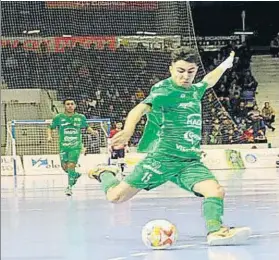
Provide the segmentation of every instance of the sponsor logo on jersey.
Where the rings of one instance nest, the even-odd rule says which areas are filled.
[[[178,149],[180,151],[185,152],[189,151],[189,149],[179,144],[176,144],[176,149]]]
[[[152,167],[158,169],[161,167],[161,163],[158,161],[154,160],[151,164]]]
[[[72,141],[76,142],[78,138],[73,136],[65,136],[64,139],[65,142],[74,142]]]
[[[188,108],[192,108],[196,105],[192,102],[187,102],[189,103],[180,103],[178,107],[178,108],[182,108],[187,109]]]
[[[64,130],[64,134],[67,134],[65,135],[70,134],[78,134],[78,130],[73,128],[67,128],[65,129]]]
[[[66,123],[62,123],[61,126],[66,126],[71,124],[67,122]]]
[[[155,168],[149,165],[145,165],[144,163],[143,168],[144,168],[149,170],[155,173],[160,175],[163,174],[162,172]]]
[[[184,133],[184,139],[189,142],[193,144],[199,142],[201,139],[202,138],[198,135],[190,131],[188,131]]]
[[[201,129],[202,125],[201,116],[200,114],[192,114],[188,116],[187,117],[186,124],[195,128],[197,128]]]

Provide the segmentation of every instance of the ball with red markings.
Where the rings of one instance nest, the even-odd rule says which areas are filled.
[[[178,234],[176,226],[170,222],[166,220],[152,220],[145,225],[142,230],[142,239],[144,244],[149,248],[157,250],[160,249],[167,249],[174,245],[177,239]]]

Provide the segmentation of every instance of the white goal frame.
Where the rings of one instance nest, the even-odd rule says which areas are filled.
[[[7,133],[11,138],[11,154],[13,162],[13,175],[16,176],[17,174],[17,157],[16,140],[17,142],[16,135],[16,126],[21,124],[28,125],[46,125],[51,123],[53,119],[49,119],[47,120],[13,120],[8,123],[7,128]],[[89,123],[100,123],[101,128],[104,133],[106,138],[107,138],[107,142],[109,145],[109,136],[111,128],[111,120],[107,118],[103,118],[105,119],[87,119],[88,124]],[[108,164],[110,164],[110,157],[108,154]],[[107,125],[107,129],[104,128],[104,123],[108,124]],[[7,141],[7,143],[7,149],[9,149],[8,147],[9,145]],[[107,146],[107,151],[109,151],[108,147]]]

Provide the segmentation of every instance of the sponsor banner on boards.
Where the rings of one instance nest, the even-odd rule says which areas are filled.
[[[274,149],[243,149],[233,150],[235,149],[219,150],[216,149],[212,150],[207,149],[203,154],[202,160],[209,169],[216,170],[241,169],[262,168],[276,168],[276,162],[279,161],[279,148]],[[65,174],[61,166],[59,154],[55,155],[33,155],[23,156],[23,162],[24,170],[26,175],[55,174]],[[83,173],[87,172],[90,168],[102,163],[108,163],[108,154],[89,154],[85,156],[81,155],[76,168],[78,172]],[[140,161],[145,158],[146,154],[144,153],[127,153],[124,160],[127,166],[125,171],[128,173],[132,172],[136,164]],[[8,156],[4,156],[1,158],[2,162],[2,169],[1,174],[5,173],[6,175],[13,174],[13,168],[12,160],[7,160]],[[18,172],[24,172],[21,163],[19,156],[17,160],[19,162],[18,167]]]
[[[61,166],[59,154],[53,154],[51,155],[31,155],[23,156],[23,162],[25,173],[25,175],[30,175],[51,174],[65,174],[65,173]],[[81,155],[77,164],[76,171],[82,173],[86,173],[90,168],[95,166],[101,163],[108,163],[108,157],[103,154],[90,154],[88,155]]]
[[[246,168],[273,168],[277,166],[276,162],[279,160],[279,148],[272,148],[270,149],[249,149],[241,150],[241,152],[243,159]]]
[[[14,161],[12,156],[1,156],[1,176],[10,176],[14,175]],[[17,171],[16,171],[18,175],[22,175],[24,171],[23,170],[23,166],[21,161],[20,156],[17,156],[16,159]]]

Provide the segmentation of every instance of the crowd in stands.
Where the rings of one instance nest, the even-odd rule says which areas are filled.
[[[1,66],[5,81],[9,88],[41,88],[57,90],[59,99],[62,100],[67,97],[73,97],[77,100],[78,112],[85,114],[87,118],[110,118],[112,122],[119,121],[124,121],[130,109],[145,98],[148,94],[151,86],[162,79],[168,77],[169,51],[147,50],[140,42],[134,50],[127,49],[122,45],[115,51],[110,50],[109,46],[105,44],[102,50],[97,49],[93,43],[89,49],[84,48],[77,42],[73,48],[67,48],[61,53],[49,52],[43,42],[38,51],[26,51],[20,43],[15,49],[8,45],[2,49],[2,55]],[[251,73],[250,64],[252,54],[248,46],[244,42],[239,48],[233,43],[216,52],[204,52],[200,50],[207,73],[218,66],[229,54],[232,49],[236,52],[234,67],[226,72],[213,90],[208,90],[203,99],[203,144],[219,144],[257,142],[266,142],[265,133],[267,127],[274,129],[271,125],[274,120],[274,113],[267,102],[264,108],[261,112],[257,106],[256,97],[258,83]],[[138,125],[131,141],[131,145],[136,145],[141,137],[146,120],[144,117]]]
[[[208,91],[204,97],[203,102],[203,111],[205,115],[203,124],[205,129],[203,132],[203,144],[220,144],[243,143],[266,142],[266,129],[271,127],[272,131],[276,130],[271,125],[274,121],[274,112],[267,101],[261,112],[257,105],[256,98],[258,83],[251,73],[250,65],[252,53],[249,47],[245,43],[238,47],[233,43],[223,48],[214,55],[203,54],[203,60],[208,71],[212,70],[216,67],[228,56],[231,51],[235,51],[236,55],[233,68],[227,71],[220,80],[214,87],[214,91]],[[214,95],[217,95],[218,101],[222,104],[221,108],[217,102],[214,102]]]

